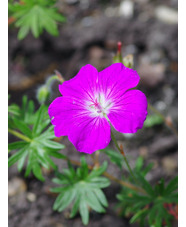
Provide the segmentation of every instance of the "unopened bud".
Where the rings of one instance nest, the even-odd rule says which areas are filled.
[[[47,87],[49,86],[43,85],[37,90],[37,99],[40,104],[44,104],[47,100],[49,97],[50,93],[50,89]]]
[[[122,46],[122,43],[119,41],[117,44],[117,52],[115,56],[113,58],[113,62],[116,63],[123,63],[121,50]]]
[[[134,63],[133,62],[133,55],[131,54],[128,55],[123,58],[123,64],[128,68],[133,68]]]
[[[117,44],[118,48],[118,53],[121,53],[122,42],[121,44],[120,40]]]

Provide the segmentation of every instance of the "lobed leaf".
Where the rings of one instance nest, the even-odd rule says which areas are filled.
[[[68,206],[72,203],[73,205],[71,212],[70,217],[74,217],[79,210],[84,225],[88,224],[89,216],[89,207],[96,211],[101,213],[105,211],[104,207],[108,207],[108,204],[105,196],[101,189],[102,188],[106,187],[110,184],[109,180],[104,177],[99,176],[105,171],[107,164],[105,163],[101,166],[100,166],[99,170],[93,169],[90,173],[86,171],[84,173],[83,169],[88,169],[88,167],[84,155],[81,159],[81,166],[75,171],[69,161],[68,164],[69,169],[63,169],[63,173],[56,172],[57,178],[54,178],[52,182],[63,185],[63,187],[58,187],[50,190],[56,193],[60,193],[57,198],[54,204],[54,209],[60,212],[64,210]],[[96,172],[96,174],[92,174],[92,172]]]

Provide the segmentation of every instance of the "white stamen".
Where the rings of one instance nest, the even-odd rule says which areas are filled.
[[[109,109],[112,107],[112,103],[111,100],[106,100],[105,95],[103,93],[99,93],[97,94],[96,94],[94,98],[94,102],[92,101],[88,101],[87,103],[87,107],[89,111],[90,109],[90,113],[93,115],[91,116],[97,116],[104,117],[109,113]]]

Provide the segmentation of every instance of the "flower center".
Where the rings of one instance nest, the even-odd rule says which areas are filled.
[[[112,105],[111,101],[110,100],[106,100],[104,95],[102,94],[97,94],[93,101],[92,99],[91,102],[88,103],[88,108],[91,112],[93,115],[94,116],[106,117],[106,116],[109,112],[109,110]]]

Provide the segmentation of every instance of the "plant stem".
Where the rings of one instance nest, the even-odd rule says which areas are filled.
[[[8,132],[17,137],[27,142],[31,142],[31,139],[24,135],[14,130],[8,128]]]
[[[138,192],[140,192],[144,194],[146,194],[146,193],[143,189],[132,184],[128,182],[120,180],[117,178],[113,176],[106,172],[105,172],[102,174],[111,180],[116,182],[123,186],[124,186]]]
[[[122,153],[122,155],[127,166],[130,173],[134,179],[137,184],[137,180],[133,173],[133,172],[125,155]],[[114,135],[112,131],[111,132],[111,137],[115,145],[120,153],[121,153],[121,150]]]
[[[47,87],[49,87],[52,81],[57,80],[59,81],[59,79],[57,75],[54,75],[52,76],[48,79],[46,83]]]

